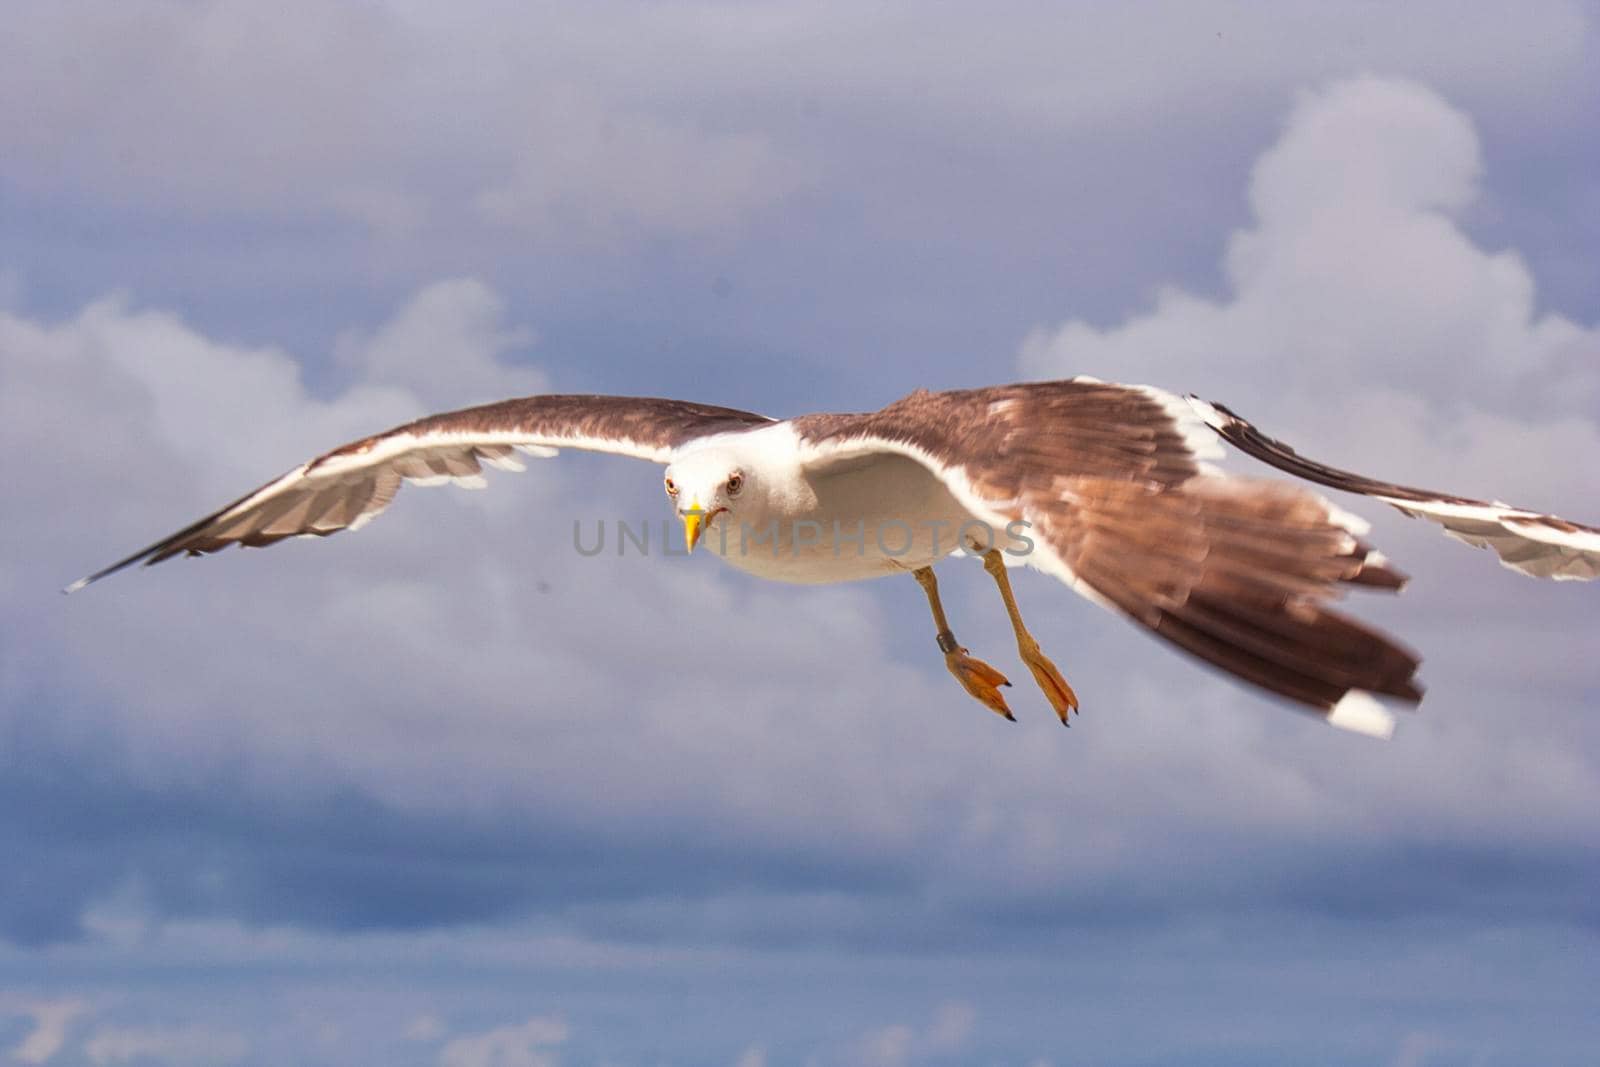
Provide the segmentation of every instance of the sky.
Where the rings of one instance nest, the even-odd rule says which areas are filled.
[[[742,576],[709,556],[579,555],[572,523],[667,518],[656,467],[568,454],[475,492],[411,488],[363,532],[123,574],[67,599],[58,589],[328,447],[428,412],[548,389],[676,396],[782,414],[877,408],[912,390],[1086,374],[1217,398],[1313,456],[1376,475],[1600,521],[1600,7],[1574,4],[773,4],[130,2],[0,5],[0,445],[6,464],[0,576],[0,1064],[386,1064],[446,1067],[1366,1064],[1388,1067],[1589,1063],[1600,1036],[1600,723],[1594,587],[1535,582],[1394,513],[1348,499],[1412,586],[1349,604],[1423,653],[1427,700],[1387,744],[1340,732],[1208,672],[1036,572],[1016,577],[1023,612],[1084,703],[1070,732],[1019,681],[1013,726],[967,699],[946,674],[913,582],[788,588]],[[1004,610],[978,567],[952,559],[941,582],[958,635],[1015,675]]]

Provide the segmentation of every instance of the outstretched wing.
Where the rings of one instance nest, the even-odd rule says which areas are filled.
[[[1293,448],[1260,432],[1255,426],[1223,406],[1190,396],[1188,401],[1204,422],[1237,449],[1278,469],[1316,483],[1382,500],[1411,517],[1425,518],[1442,526],[1448,535],[1473,546],[1491,548],[1506,567],[1531,576],[1563,580],[1589,580],[1600,578],[1600,529],[1495,501],[1488,502],[1375,480],[1299,456]]]
[[[388,506],[404,480],[421,485],[451,483],[472,488],[483,488],[482,465],[522,471],[517,452],[550,458],[562,447],[619,454],[666,464],[685,443],[715,434],[740,431],[771,422],[767,417],[737,410],[666,399],[586,395],[547,395],[521,398],[430,416],[339,447],[311,460],[172,535],[65,587],[68,594],[129,565],[158,563],[179,554],[202,555],[231,545],[264,546],[291,536],[322,536],[363,525]]]
[[[1253,684],[1319,710],[1335,725],[1386,736],[1393,722],[1367,693],[1418,701],[1417,656],[1387,636],[1329,609],[1343,582],[1397,590],[1405,580],[1358,538],[1365,528],[1321,498],[1289,484],[1220,476],[1199,462],[1223,450],[1180,397],[1147,388],[1078,379],[934,394],[919,392],[877,412],[852,416],[822,415],[793,420],[804,463],[816,470],[876,454],[909,456],[936,474],[964,507],[997,529],[1019,519],[1035,545],[1027,560],[1090,598],[1136,621],[1167,641]]]

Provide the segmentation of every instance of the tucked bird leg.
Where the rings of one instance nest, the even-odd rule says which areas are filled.
[[[937,644],[944,654],[947,668],[970,695],[1007,720],[1016,721],[998,687],[1011,684],[1002,674],[986,663],[968,655],[966,649],[958,644],[945,616],[938,590],[937,580],[931,566],[918,569],[912,572],[926,594],[937,629]]]
[[[1002,555],[998,549],[992,549],[984,553],[984,567],[995,580],[1003,599],[1016,636],[1020,656],[1029,669],[1064,725],[1070,725],[1069,715],[1078,709],[1078,700],[1073,690],[1050,659],[1043,654],[1038,643],[1025,626],[1016,603]]]

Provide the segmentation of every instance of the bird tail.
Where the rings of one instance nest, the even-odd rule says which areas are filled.
[[[1421,659],[1390,636],[1327,607],[1346,584],[1397,592],[1407,579],[1359,537],[1366,526],[1314,493],[1284,483],[1202,476],[1160,491],[1129,483],[1099,482],[1075,491],[1068,543],[1057,547],[1076,582],[1177,647],[1244,680],[1317,710],[1335,725],[1386,737],[1393,721],[1369,694],[1380,694],[1415,704],[1423,693],[1414,676]]]

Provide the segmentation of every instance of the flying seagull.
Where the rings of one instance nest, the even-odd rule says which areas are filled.
[[[1368,524],[1294,483],[1229,476],[1203,461],[1222,457],[1219,439],[1294,476],[1379,500],[1442,525],[1453,537],[1494,550],[1506,566],[1537,577],[1586,580],[1600,576],[1600,529],[1519,508],[1380,482],[1305,459],[1224,407],[1158,390],[1081,378],[934,393],[920,390],[873,413],[807,415],[785,420],[685,401],[594,395],[536,395],[426,417],[326,452],[148,547],[65,588],[70,593],[129,565],[358,528],[387,507],[403,482],[483,487],[482,466],[522,470],[518,452],[546,458],[566,447],[629,456],[665,465],[664,489],[683,524],[687,548],[704,543],[731,565],[764,578],[809,585],[908,574],[925,590],[947,669],[971,696],[1009,720],[1004,675],[959,644],[942,608],[933,565],[956,552],[980,556],[1005,603],[1021,658],[1064,725],[1078,706],[1078,696],[1023,623],[1007,574],[1008,565],[1030,564],[1198,658],[1357,732],[1388,737],[1394,720],[1373,695],[1416,704],[1418,656],[1392,638],[1329,607],[1347,585],[1396,592],[1407,580],[1362,538]]]

